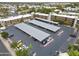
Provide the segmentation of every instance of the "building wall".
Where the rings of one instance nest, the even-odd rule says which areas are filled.
[[[57,16],[53,16],[52,14],[51,20],[54,21],[63,21],[63,22],[68,24],[72,26],[73,26],[74,20],[75,19],[63,17]]]
[[[48,19],[48,16],[36,15],[34,15],[34,19],[36,17],[46,19]]]
[[[3,26],[11,26],[22,22],[29,21],[27,20],[31,19],[31,15],[30,17],[22,18],[14,20],[6,21],[2,21],[1,24]]]

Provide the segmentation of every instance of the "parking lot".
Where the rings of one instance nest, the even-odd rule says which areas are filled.
[[[36,28],[48,33],[52,35],[51,36],[53,40],[51,43],[49,43],[45,48],[44,45],[37,41],[34,41],[34,38],[30,36],[22,31],[13,26],[9,27],[4,31],[8,32],[10,35],[13,34],[15,35],[10,39],[12,40],[16,39],[14,40],[22,40],[27,47],[30,43],[31,43],[33,47],[32,50],[32,52],[36,52],[36,55],[39,56],[50,56],[55,55],[56,51],[60,51],[63,52],[67,51],[67,47],[69,42],[71,43],[74,42],[75,38],[70,38],[69,34],[70,35],[72,32],[73,34],[74,29],[72,28],[61,25],[58,25],[62,28],[60,30],[55,33],[40,27],[36,26],[32,24],[26,23],[27,24],[28,24]],[[42,35],[44,34],[39,34]],[[51,25],[52,25],[52,24],[51,23]]]

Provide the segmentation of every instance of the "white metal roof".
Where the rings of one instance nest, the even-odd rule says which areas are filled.
[[[66,15],[56,14],[54,13],[51,15],[63,17],[70,18],[74,19],[78,17],[76,16],[72,16]]]
[[[33,27],[24,23],[21,23],[14,26],[21,30],[30,35],[36,39],[41,42],[42,41],[51,35],[47,33]]]
[[[0,21],[7,21],[14,20],[27,17],[31,16],[31,14],[27,14],[23,15],[13,16],[3,19],[0,19]]]
[[[44,28],[50,30],[54,32],[58,31],[60,28],[60,27],[53,25],[40,21],[34,20],[30,21],[29,22],[31,23]]]
[[[34,13],[37,15],[48,16],[48,14],[42,13]]]

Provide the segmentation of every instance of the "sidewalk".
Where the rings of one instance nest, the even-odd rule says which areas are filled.
[[[4,45],[8,50],[11,54],[12,56],[16,56],[15,52],[10,46],[10,42],[9,44],[8,40],[3,39],[0,34],[0,39]]]

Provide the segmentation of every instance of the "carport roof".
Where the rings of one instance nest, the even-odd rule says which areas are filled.
[[[28,21],[31,23],[44,28],[50,30],[54,32],[58,31],[60,28],[60,27],[53,25],[43,22],[36,20],[31,20],[33,21]]]
[[[45,39],[51,35],[45,32],[35,28],[31,26],[24,23],[21,23],[14,26],[21,30],[30,35],[36,39],[41,42]]]

